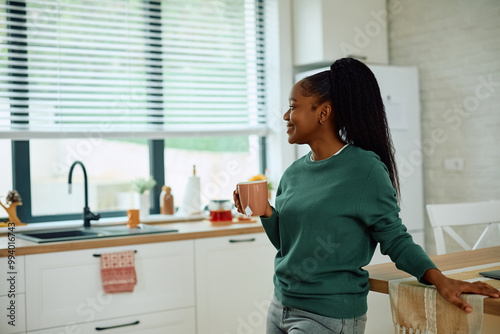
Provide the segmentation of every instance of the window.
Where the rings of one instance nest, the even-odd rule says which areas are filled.
[[[246,178],[265,169],[265,160],[261,159],[267,131],[265,112],[264,33],[263,0],[166,0],[162,1],[122,0],[105,1],[73,0],[58,1],[26,0],[0,3],[0,85],[5,88],[0,94],[0,137],[13,139],[14,169],[26,172],[29,177],[22,177],[17,173],[12,186],[32,200],[25,203],[19,216],[25,222],[78,218],[82,201],[76,188],[71,197],[66,193],[67,174],[72,156],[67,149],[88,145],[94,152],[81,160],[86,164],[93,190],[89,190],[90,206],[95,211],[122,214],[127,208],[126,186],[134,177],[153,175],[159,183],[152,193],[153,212],[158,212],[156,199],[164,182],[181,180],[185,174],[175,174],[176,168],[190,171],[190,164],[213,164],[207,178],[213,179],[217,162],[247,159],[254,146],[261,153],[237,176]],[[45,193],[49,186],[58,199],[49,203]],[[175,157],[181,151],[191,157],[182,161]],[[224,189],[217,196],[227,197],[228,190]],[[183,190],[179,182],[179,200]],[[91,146],[98,141],[99,147]]]
[[[125,211],[134,205],[131,193],[131,180],[149,175],[149,153],[147,140],[141,139],[135,140],[104,139],[92,141],[85,139],[50,140],[46,139],[40,140],[30,140],[30,164],[37,167],[31,168],[31,184],[32,210],[33,216],[40,216],[62,214],[69,214],[82,211],[84,204],[83,173],[79,165],[75,167],[72,178],[72,193],[68,194],[68,172],[73,161],[78,160],[84,162],[88,179],[88,201],[91,208],[99,212],[108,211]]]
[[[12,171],[11,148],[11,144],[10,140],[1,139],[0,142],[0,151],[2,155],[0,167],[0,202],[5,205],[6,203],[6,198],[9,191],[12,190]],[[7,212],[2,208],[0,208],[0,219],[5,218],[8,216]]]
[[[79,137],[89,132],[118,137],[123,135],[153,138],[161,138],[177,133],[240,131],[252,133],[265,132],[262,15],[261,5],[253,0],[232,0],[144,1],[140,0],[104,1],[75,0],[57,1],[26,0],[22,1],[7,1],[2,24],[7,27],[2,42],[4,57],[2,62],[1,83],[10,90],[5,94],[11,101],[10,107],[0,111],[0,118],[13,121],[0,129],[14,136],[29,137],[43,136],[58,137],[62,133]]]
[[[11,141],[6,139],[0,139],[0,151],[2,155],[1,159],[2,163],[0,165],[0,200],[4,205],[6,202],[6,197],[9,191],[12,190],[12,169],[11,146]],[[0,96],[0,110],[7,110],[10,105],[10,100],[4,96]],[[4,45],[1,45],[0,54],[0,62],[3,64],[7,63],[8,58]],[[0,40],[4,41],[7,34],[6,26],[5,22],[0,22]],[[9,125],[9,118],[0,118],[0,126],[5,127]],[[6,218],[8,216],[6,212],[3,208],[0,208],[0,219]],[[5,15],[5,11],[2,11],[1,14]],[[0,75],[4,75],[2,72]]]
[[[184,193],[188,177],[192,175],[192,166],[196,166],[196,171],[202,184],[201,193],[202,203],[208,203],[210,199],[231,199],[236,184],[249,178],[258,173],[259,169],[259,138],[255,136],[239,136],[235,137],[213,137],[182,139],[178,138],[165,140],[165,148],[166,184],[172,188],[176,205],[184,200]]]

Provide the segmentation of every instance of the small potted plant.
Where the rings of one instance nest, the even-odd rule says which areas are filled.
[[[138,205],[140,212],[140,218],[143,219],[149,217],[150,201],[150,189],[156,185],[156,182],[151,175],[149,178],[138,178],[132,181],[132,189],[136,194],[135,198],[136,208]]]

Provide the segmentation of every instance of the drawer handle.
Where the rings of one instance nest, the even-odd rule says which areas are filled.
[[[101,254],[93,254],[94,257],[101,257]],[[137,253],[137,250],[134,250],[134,253]]]
[[[367,60],[367,57],[366,56],[358,55],[354,55],[350,54],[352,55],[347,55],[347,57],[353,58],[361,60]]]
[[[252,242],[256,240],[255,238],[250,238],[248,239],[239,239],[241,240],[233,239],[229,239],[229,242],[232,243],[247,242]]]
[[[95,329],[96,331],[100,331],[112,329],[123,327],[137,325],[141,322],[138,320],[136,321],[131,323],[119,325],[106,327],[96,327]]]

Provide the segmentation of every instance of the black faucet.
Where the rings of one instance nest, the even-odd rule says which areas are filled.
[[[90,228],[90,220],[100,220],[100,215],[91,212],[88,206],[88,191],[87,174],[84,165],[81,161],[75,161],[71,166],[69,171],[68,182],[68,191],[71,195],[72,185],[72,175],[75,165],[80,165],[83,171],[84,177],[84,186],[85,206],[83,212],[84,228]]]

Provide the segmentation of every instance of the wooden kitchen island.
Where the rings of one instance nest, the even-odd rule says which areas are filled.
[[[441,271],[445,271],[492,263],[500,262],[500,246],[468,251],[440,255],[430,257]],[[397,269],[393,263],[383,263],[385,264],[372,265],[364,268],[370,272],[370,290],[382,293],[388,294],[388,284],[389,280],[411,277],[410,275]],[[500,317],[500,298],[485,298],[484,303],[484,313],[494,315]]]

